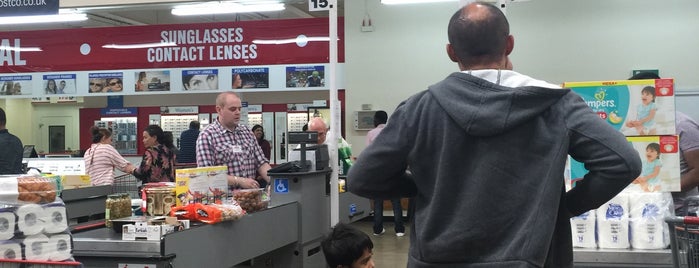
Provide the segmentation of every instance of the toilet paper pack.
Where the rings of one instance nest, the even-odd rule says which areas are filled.
[[[629,248],[629,204],[627,194],[621,193],[606,203],[601,206],[596,210],[598,234],[598,243],[600,248],[617,249]]]
[[[49,260],[51,252],[52,252],[48,237],[42,234],[37,235],[29,236],[25,238],[22,242],[24,249],[24,256],[26,260],[41,261],[45,261]]]
[[[7,208],[0,209],[0,241],[4,240],[8,240],[14,237],[16,232],[16,219],[15,210],[12,206]]]
[[[60,233],[68,229],[67,217],[66,214],[65,205],[62,203],[52,203],[44,206],[44,223],[45,221],[44,232],[50,234]]]
[[[20,243],[13,241],[1,241],[0,244],[0,258],[4,259],[17,260],[21,260],[23,256],[22,255],[22,248],[20,244]]]
[[[33,204],[26,204],[18,207],[16,211],[17,219],[17,227],[19,232],[23,233],[23,235],[28,236],[39,234],[44,230],[46,217],[45,216],[43,207],[41,205]]]
[[[48,249],[49,260],[54,261],[63,261],[67,260],[72,259],[72,242],[70,234],[57,234],[49,236]]]
[[[599,116],[613,127],[628,136],[661,135],[677,135],[675,127],[675,106],[674,79],[649,79],[647,80],[625,80],[582,82],[567,82],[562,85],[571,89],[583,98],[583,99]]]
[[[673,205],[673,200],[670,193],[629,193],[630,217],[630,235],[631,247],[639,249],[661,249],[669,246],[669,230],[663,218],[672,215]]]
[[[597,248],[595,233],[596,227],[596,214],[595,210],[592,210],[575,217],[571,218],[571,226],[573,238],[573,246],[583,248]]]

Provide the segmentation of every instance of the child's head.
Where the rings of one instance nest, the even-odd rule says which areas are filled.
[[[660,145],[657,143],[651,143],[647,145],[646,150],[646,155],[648,159],[660,159]]]
[[[321,243],[322,248],[326,261],[331,268],[373,268],[374,264],[372,258],[372,254],[373,244],[368,235],[357,229],[342,223],[338,223],[329,234]]]
[[[641,92],[642,96],[642,99],[647,96],[649,99],[650,97],[650,102],[655,102],[656,95],[655,94],[655,88],[652,86],[647,86],[643,88]]]

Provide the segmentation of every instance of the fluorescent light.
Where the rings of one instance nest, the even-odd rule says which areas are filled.
[[[155,43],[151,43],[133,44],[122,45],[118,44],[109,44],[101,46],[104,48],[121,49],[130,49],[145,48],[162,47],[177,46],[177,44],[173,42],[159,42]]]
[[[257,44],[285,44],[302,42],[321,41],[329,41],[329,37],[309,37],[305,38],[293,38],[287,39],[265,40],[253,40],[252,43]]]
[[[88,19],[87,15],[83,13],[79,13],[69,10],[64,9],[60,9],[59,14],[55,15],[47,15],[25,16],[18,16],[0,17],[0,24],[4,25],[15,24],[42,23],[56,22],[79,21],[83,21]]]
[[[37,52],[44,51],[39,47],[19,47],[21,48],[14,47],[0,46],[0,50],[12,51],[29,52]]]
[[[231,13],[244,13],[255,12],[276,11],[280,11],[285,9],[284,3],[268,4],[245,4],[226,2],[207,2],[207,3],[177,6],[171,10],[171,14],[180,16],[195,15],[224,14]]]
[[[455,2],[458,0],[381,0],[382,5],[383,4],[389,5],[404,4],[411,4],[428,3],[447,2]]]

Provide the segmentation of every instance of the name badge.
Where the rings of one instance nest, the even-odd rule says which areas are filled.
[[[235,153],[242,153],[242,147],[239,145],[233,145],[232,150]]]

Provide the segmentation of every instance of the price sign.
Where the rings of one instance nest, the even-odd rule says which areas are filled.
[[[337,0],[309,0],[309,11],[327,11],[331,9],[336,7],[337,3]]]

